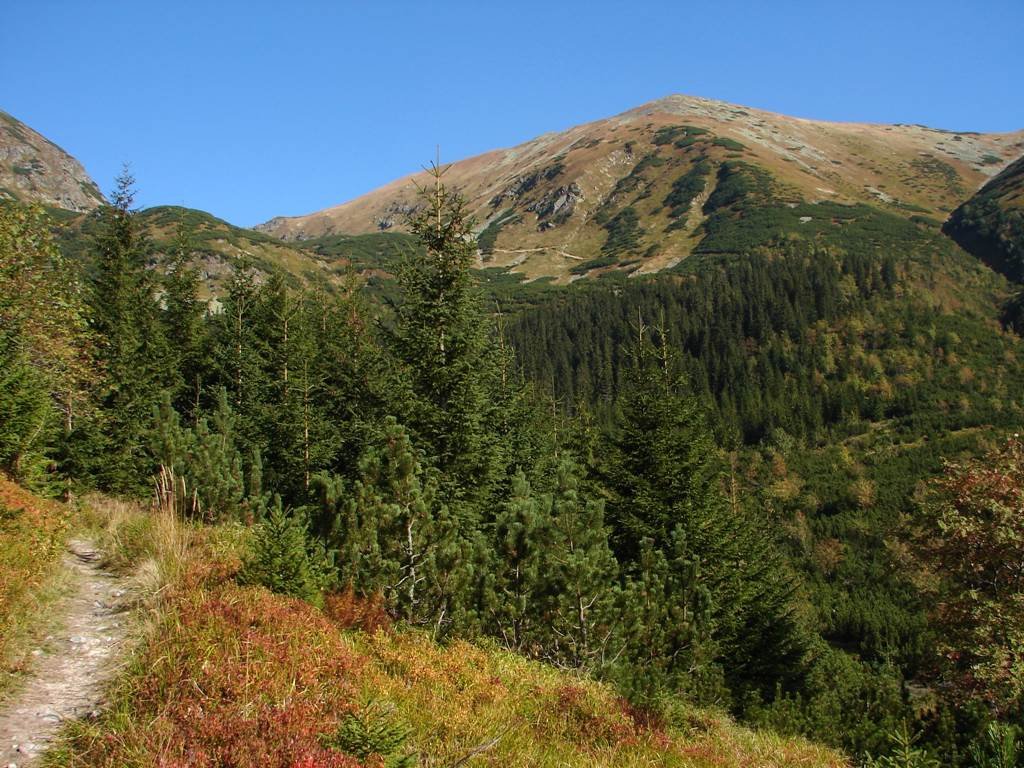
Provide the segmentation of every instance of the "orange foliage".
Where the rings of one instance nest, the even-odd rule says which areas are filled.
[[[12,629],[22,614],[31,613],[34,596],[51,575],[54,562],[62,552],[68,522],[67,508],[61,504],[40,498],[0,474],[0,662],[10,663],[16,668],[21,665],[19,661],[10,658]]]
[[[129,698],[136,724],[119,733],[116,718],[109,723],[104,736],[92,739],[87,726],[75,738],[77,764],[114,767],[130,763],[129,755],[147,754],[152,765],[162,768],[212,768],[217,765],[242,768],[354,768],[364,763],[321,745],[320,736],[336,731],[344,715],[355,708],[356,691],[351,681],[359,662],[330,621],[306,603],[272,595],[263,590],[226,584],[208,591],[193,591],[172,597],[173,607],[137,662],[145,672],[135,678]]]
[[[325,599],[324,613],[343,629],[358,629],[372,634],[379,630],[390,631],[392,627],[392,621],[384,606],[383,597],[379,594],[369,598],[359,597],[350,586],[341,592],[330,595]]]

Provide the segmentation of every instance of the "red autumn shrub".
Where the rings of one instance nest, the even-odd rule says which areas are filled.
[[[324,612],[341,628],[362,630],[371,634],[379,630],[391,631],[392,621],[384,606],[383,597],[378,594],[368,598],[357,596],[352,588],[348,587],[344,591],[330,595],[325,600]]]

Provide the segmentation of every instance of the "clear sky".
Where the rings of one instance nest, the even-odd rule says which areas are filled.
[[[439,2],[273,2],[224,0],[157,2],[5,0],[0,27],[0,106],[76,155],[105,191],[123,162],[129,160],[138,179],[141,205],[178,204],[204,209],[243,226],[281,215],[305,213],[342,202],[420,167],[441,144],[442,159],[454,160],[617,113],[673,92],[703,96],[800,116],[834,120],[919,123],[960,130],[1000,131],[1024,128],[1024,0],[819,0],[815,2],[700,0],[609,2],[586,0]]]

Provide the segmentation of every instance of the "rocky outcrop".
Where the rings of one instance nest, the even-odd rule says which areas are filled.
[[[14,199],[26,202],[35,202],[80,212],[93,210],[105,202],[102,193],[78,161],[58,146],[7,113],[0,111],[0,198]]]
[[[543,182],[549,182],[558,178],[564,171],[564,166],[558,157],[552,165],[522,176],[517,176],[497,195],[490,200],[491,208],[497,208],[507,202],[514,204],[525,197]]]
[[[376,223],[378,231],[385,231],[390,229],[398,223],[400,223],[411,217],[419,209],[419,205],[414,205],[403,203],[398,201],[394,201],[387,206],[383,215],[376,219]]]
[[[549,192],[536,201],[525,208],[538,216],[538,230],[543,231],[562,224],[572,216],[577,204],[584,196],[578,183],[574,182],[568,185],[562,186]]]

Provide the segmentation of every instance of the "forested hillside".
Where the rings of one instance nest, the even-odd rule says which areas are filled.
[[[1024,240],[1024,158],[1020,158],[987,183],[973,196],[955,210],[946,224],[945,230],[966,249],[973,253],[1012,280],[1019,282],[1024,278],[1024,255],[1021,245]]]
[[[706,205],[722,245],[649,279],[604,278],[569,290],[525,289],[475,269],[477,248],[466,203],[435,177],[411,223],[411,239],[385,257],[386,283],[366,292],[355,278],[333,285],[314,272],[300,281],[270,267],[266,278],[238,259],[211,312],[194,258],[211,224],[180,208],[136,214],[130,178],[125,177],[68,256],[63,256],[44,211],[8,204],[0,217],[2,345],[0,465],[23,483],[72,495],[88,488],[156,500],[161,508],[195,523],[237,525],[252,535],[246,561],[226,578],[323,605],[342,594],[442,643],[485,638],[513,652],[608,682],[647,723],[676,716],[679,702],[725,709],[748,724],[837,746],[866,765],[984,765],[1000,744],[1013,744],[1021,707],[1018,623],[1020,538],[1005,526],[976,527],[977,513],[1021,494],[1017,446],[1004,440],[1019,428],[1024,379],[1021,340],[998,322],[1010,285],[942,236],[937,227],[867,206],[830,206],[830,220],[792,235],[803,211],[776,204],[749,168],[733,164]],[[323,256],[348,248],[354,261],[378,257],[383,241],[330,236],[309,244]],[[150,270],[152,216],[174,234],[174,258]],[[958,566],[966,554],[991,568],[1000,586]],[[499,312],[491,302],[516,297]]]
[[[736,499],[774,520],[814,608],[814,623],[833,650],[826,663],[844,665],[828,695],[844,698],[842,726],[818,721],[815,728],[849,744],[866,736],[851,716],[860,701],[889,701],[895,722],[901,707],[935,712],[935,693],[912,682],[927,677],[936,638],[913,573],[904,567],[905,526],[919,514],[919,496],[926,479],[942,472],[943,460],[976,453],[1019,429],[1024,381],[1020,339],[999,324],[1000,309],[1011,288],[931,229],[908,228],[884,242],[866,245],[862,238],[833,245],[781,243],[741,255],[710,259],[670,276],[598,286],[543,300],[508,323],[508,336],[529,375],[558,398],[561,405],[601,424],[617,422],[621,399],[630,397],[631,350],[640,328],[679,349],[687,390],[712,413],[718,439],[730,454],[729,479]]]

